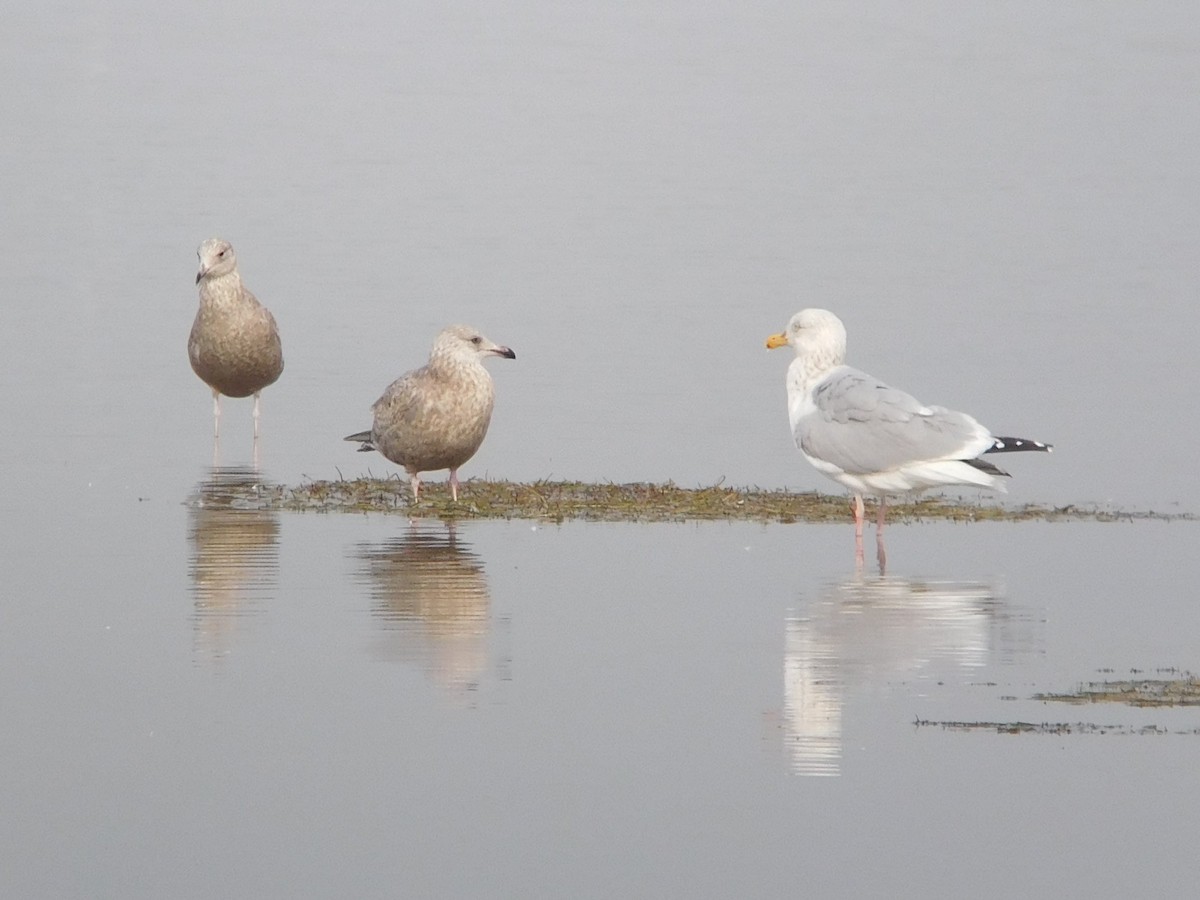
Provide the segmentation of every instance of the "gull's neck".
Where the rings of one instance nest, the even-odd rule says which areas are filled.
[[[207,276],[201,280],[200,289],[200,298],[202,302],[219,305],[239,302],[244,297],[244,293],[239,272],[236,269],[223,275]]]
[[[431,355],[428,365],[429,369],[439,377],[479,382],[490,381],[490,374],[475,355],[467,356],[451,351],[435,351]]]
[[[843,363],[844,354],[834,353],[799,353],[789,366],[787,383],[789,394],[806,394],[830,372]]]
[[[787,389],[789,417],[793,430],[801,419],[815,410],[813,390],[819,383],[842,364],[842,356],[838,354],[821,353],[816,354],[797,355],[789,367],[787,377]]]

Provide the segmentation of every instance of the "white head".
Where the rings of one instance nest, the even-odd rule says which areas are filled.
[[[478,330],[466,325],[452,325],[443,329],[436,338],[431,353],[431,361],[447,360],[464,361],[477,361],[484,357],[493,355],[515,360],[515,354],[510,348],[496,344],[481,334]]]
[[[236,257],[232,245],[227,241],[217,238],[211,238],[202,242],[197,251],[200,264],[195,283],[199,283],[202,279],[220,277],[236,271],[237,266]]]
[[[825,309],[809,308],[796,313],[791,319],[785,331],[770,336],[766,343],[768,350],[790,345],[810,370],[826,370],[842,364],[845,358],[846,346],[846,332],[843,324],[837,316]]]

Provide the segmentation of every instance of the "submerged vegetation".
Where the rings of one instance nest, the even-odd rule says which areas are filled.
[[[1127,679],[1095,681],[1080,684],[1075,691],[1063,693],[1037,693],[1031,698],[1046,703],[1065,703],[1075,705],[1107,703],[1140,708],[1200,707],[1200,678],[1191,673],[1172,669],[1162,669],[1155,674],[1173,676],[1165,678],[1151,678],[1135,677]],[[1200,727],[1169,728],[1157,725],[1101,724],[1093,722],[959,721],[939,721],[916,719],[916,727],[935,727],[955,731],[986,731],[1004,734],[1152,734],[1200,734]],[[1134,671],[1131,675],[1140,676],[1141,672]]]
[[[231,506],[304,511],[378,512],[447,520],[480,519],[526,519],[552,521],[676,522],[694,520],[732,520],[789,523],[802,522],[846,522],[850,514],[846,496],[717,485],[696,488],[644,483],[623,484],[559,481],[517,482],[472,480],[463,484],[456,503],[443,483],[423,484],[420,500],[414,504],[406,482],[396,477],[309,482],[293,487],[250,481],[224,486],[219,499],[208,495],[205,504],[226,503]],[[930,498],[888,505],[891,520],[1014,521],[1169,519],[1192,519],[1190,515],[1116,511],[1070,506],[1060,508],[1031,505],[1011,507]]]
[[[1034,695],[1034,699],[1050,702],[1061,702],[1075,704],[1117,703],[1138,707],[1157,707],[1200,706],[1200,679],[1189,673],[1180,673],[1180,677],[1168,679],[1134,679],[1092,682],[1081,684],[1076,691],[1067,693],[1042,693]]]
[[[914,723],[918,727],[939,727],[945,730],[958,731],[983,731],[1001,734],[1032,734],[1055,735],[1078,734],[1123,735],[1161,735],[1170,734],[1193,735],[1200,734],[1200,728],[1180,728],[1172,729],[1155,725],[1136,726],[1117,724],[1105,724],[1090,722],[999,722],[977,721],[964,722],[948,721],[932,721],[919,719]]]

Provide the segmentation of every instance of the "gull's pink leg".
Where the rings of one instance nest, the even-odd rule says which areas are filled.
[[[254,400],[253,405],[253,413],[254,439],[257,441],[259,434],[260,402],[260,393],[256,392],[253,396]]]
[[[855,493],[853,507],[855,526],[856,558],[856,564],[860,569],[864,561],[863,537],[863,530],[864,508],[863,500],[861,495]]]
[[[888,550],[883,545],[883,520],[887,517],[888,499],[880,494],[880,507],[875,515],[875,560],[880,566],[880,575],[888,575]]]
[[[220,407],[220,393],[216,389],[212,389],[214,402],[213,406],[214,416],[214,438],[219,437],[219,424],[221,412]]]
[[[415,473],[410,473],[410,482],[413,494],[413,502],[416,503],[419,498],[419,493],[420,483],[419,474]]]
[[[450,475],[449,479],[452,495],[453,502],[457,502],[457,498],[459,483],[457,475],[457,469],[455,468],[450,470]]]
[[[877,513],[877,530],[876,534],[877,552],[877,561],[879,568],[879,572],[881,576],[886,574],[886,550],[883,535],[885,522],[886,508],[886,496],[880,495]]]

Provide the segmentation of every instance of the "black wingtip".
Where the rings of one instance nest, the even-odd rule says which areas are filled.
[[[1011,437],[995,437],[993,446],[983,452],[988,453],[998,453],[1027,451],[1052,452],[1053,445],[1032,439]]]
[[[962,462],[988,474],[996,476],[1011,477],[1010,473],[1003,470],[988,461],[978,458],[961,460]]]
[[[356,433],[345,437],[344,440],[350,442],[358,442],[362,445],[358,448],[358,452],[371,452],[375,450],[372,440],[372,431],[369,430]]]

